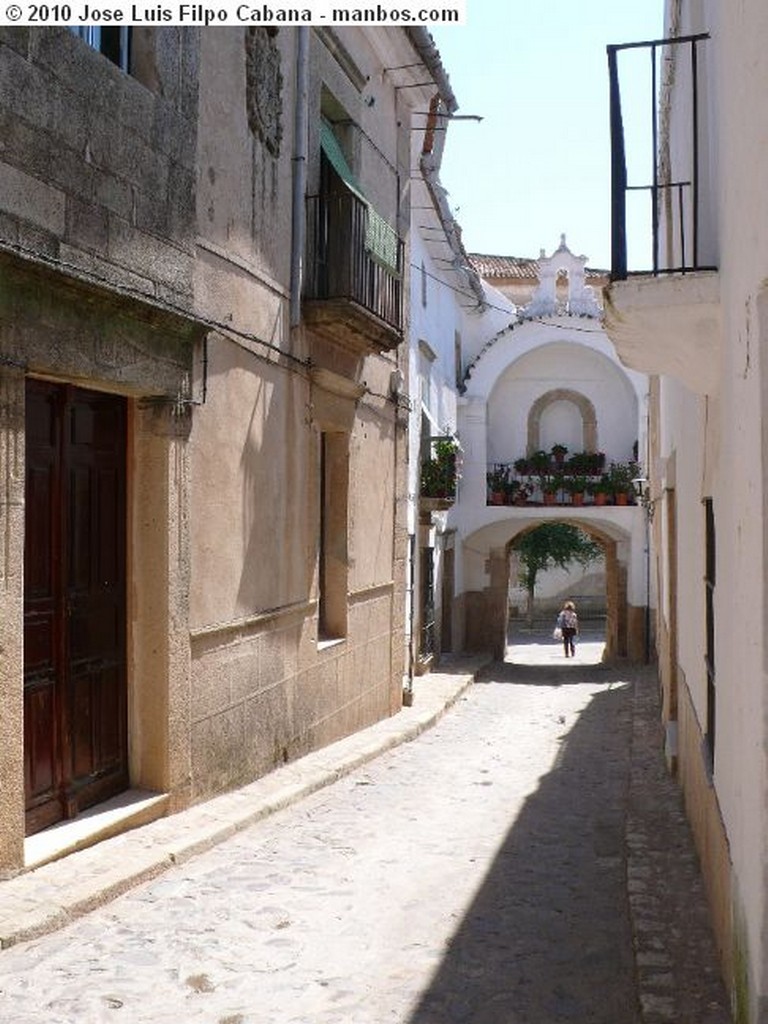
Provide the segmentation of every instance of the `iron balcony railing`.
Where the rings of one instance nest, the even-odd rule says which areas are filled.
[[[699,61],[698,48],[710,35],[702,34],[607,46],[610,84],[610,118],[612,161],[612,245],[611,276],[612,280],[625,280],[628,275],[627,240],[627,194],[631,192],[648,192],[650,197],[651,240],[652,248],[651,267],[641,268],[631,273],[651,273],[655,275],[717,269],[702,263],[700,252],[701,187],[699,101]],[[651,138],[653,177],[651,183],[629,184],[628,179],[624,118],[622,108],[618,56],[622,51],[648,49],[650,57]],[[687,48],[689,52],[690,86],[690,154],[684,173],[679,175],[673,170],[669,150],[664,153],[660,146],[660,92],[659,55],[664,56],[666,47]],[[663,215],[665,226],[665,257],[661,256],[660,233]],[[669,137],[661,140],[666,146]]]
[[[640,466],[634,459],[624,462],[613,462],[604,470],[604,453],[581,453],[570,462],[558,464],[541,451],[533,456],[520,458],[513,463],[495,462],[487,465],[486,482],[486,505],[507,505],[516,506],[539,505],[617,505],[635,504],[635,482],[640,472]]]
[[[403,242],[395,236],[385,237],[388,226],[384,225],[385,236],[382,243],[381,221],[366,203],[351,192],[307,197],[307,253],[304,288],[304,298],[312,300],[346,300],[357,304],[400,334],[403,328]]]

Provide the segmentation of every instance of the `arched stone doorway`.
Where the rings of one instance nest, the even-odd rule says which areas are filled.
[[[486,561],[488,584],[482,591],[469,591],[464,596],[466,649],[472,651],[489,650],[495,659],[504,659],[508,626],[508,597],[510,577],[510,553],[515,541],[523,534],[541,525],[544,520],[540,518],[523,523],[507,522],[503,543],[489,544]],[[642,637],[629,635],[638,628],[641,618],[630,609],[628,599],[628,573],[626,561],[621,549],[626,546],[626,539],[618,537],[588,520],[563,517],[552,521],[569,523],[578,527],[603,548],[605,560],[606,598],[605,661],[637,656],[637,652],[642,650]]]

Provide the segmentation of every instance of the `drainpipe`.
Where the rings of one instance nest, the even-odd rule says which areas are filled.
[[[403,695],[403,706],[412,706],[413,702],[414,669],[415,663],[415,640],[414,635],[415,613],[415,561],[418,549],[418,534],[408,534],[409,557],[408,564],[408,600],[409,604],[408,615],[407,679]],[[418,530],[418,523],[415,529]]]
[[[306,212],[305,201],[307,176],[309,101],[309,55],[310,27],[297,27],[296,92],[294,119],[294,140],[292,164],[292,228],[290,294],[290,328],[298,327],[301,320],[301,299],[304,255],[306,240]]]

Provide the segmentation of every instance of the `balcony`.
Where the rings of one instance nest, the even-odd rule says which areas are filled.
[[[648,374],[667,374],[679,380],[695,394],[712,394],[717,391],[720,372],[719,348],[721,323],[719,275],[713,271],[660,278],[634,276],[625,281],[612,283],[604,295],[604,327],[622,360],[629,367]]]
[[[709,138],[699,110],[706,110],[706,33],[608,47],[612,165],[612,238],[611,283],[605,295],[605,328],[625,365],[645,373],[673,375],[696,393],[715,392],[719,373],[720,308],[719,279],[714,258],[713,189],[706,152]],[[634,62],[645,82],[634,81],[636,96],[643,85],[650,99],[650,109],[644,117],[637,107],[623,109],[618,58]],[[630,182],[629,170],[639,167],[643,177],[647,166],[652,167],[652,179]],[[646,138],[651,149],[637,145],[640,137]]]
[[[566,460],[563,452],[542,452],[518,459],[513,463],[492,463],[487,468],[487,482],[486,505],[504,505],[520,507],[541,506],[563,506],[580,507],[635,504],[632,481],[639,476],[639,465],[633,460],[623,463],[613,463],[604,471],[605,456],[601,453],[578,452]]]
[[[717,269],[702,256],[702,194],[707,183],[702,174],[703,129],[700,120],[700,46],[709,38],[708,34],[694,35],[608,46],[611,146],[612,236],[611,280],[620,282],[628,277],[627,219],[628,201],[632,199],[637,221],[647,218],[651,240],[650,265],[631,272],[658,275]],[[652,168],[652,180],[630,184],[624,112],[622,105],[618,57],[633,52],[646,51],[650,60],[647,66],[648,83],[634,81],[636,88],[647,84],[650,100],[650,152],[636,140],[647,132],[643,117],[638,120],[636,109],[629,110],[632,165],[644,168],[648,162]],[[650,201],[645,210],[633,201],[644,197]]]
[[[419,507],[421,512],[444,511],[451,507],[456,501],[457,482],[459,474],[459,447],[456,441],[450,436],[427,437],[424,442],[424,455],[421,462]]]
[[[369,205],[352,192],[307,197],[307,248],[303,304],[305,321],[326,338],[358,354],[394,349],[403,337],[403,244],[393,231]]]

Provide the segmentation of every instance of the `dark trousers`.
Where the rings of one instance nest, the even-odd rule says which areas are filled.
[[[571,627],[563,627],[562,629],[564,650],[566,656],[575,654],[575,647],[574,638],[577,632],[575,628]]]

